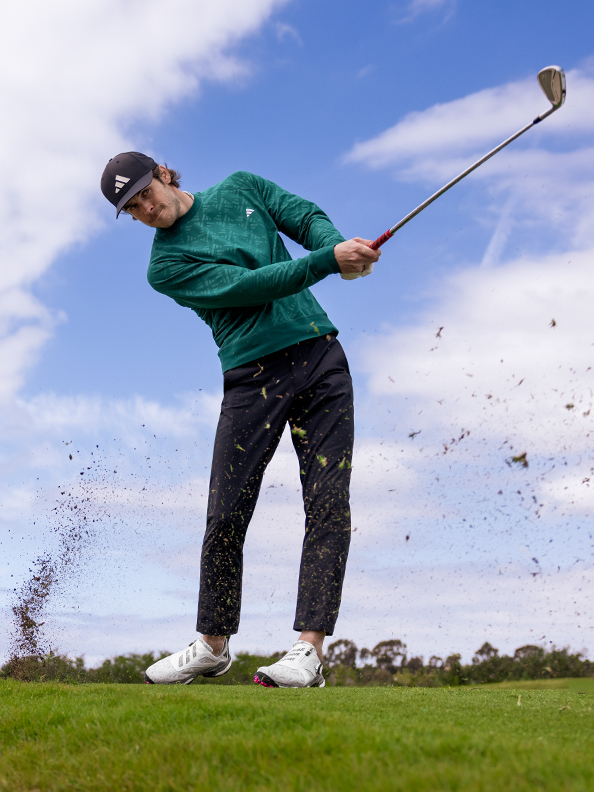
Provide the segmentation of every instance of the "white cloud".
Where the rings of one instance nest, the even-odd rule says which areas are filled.
[[[356,77],[358,79],[364,79],[369,75],[376,70],[377,66],[374,64],[368,64],[357,72]]]
[[[457,3],[456,0],[411,0],[403,9],[398,11],[395,20],[397,24],[404,24],[412,22],[425,13],[441,10],[445,10],[444,22],[448,21],[455,12]]]
[[[50,433],[53,438],[60,438],[74,431],[89,434],[107,430],[109,434],[115,431],[125,438],[129,437],[129,445],[136,441],[142,424],[150,425],[153,431],[173,437],[184,437],[196,434],[201,425],[211,425],[218,415],[219,401],[217,396],[205,393],[195,394],[186,394],[178,398],[177,406],[165,406],[157,402],[147,400],[140,396],[127,400],[106,400],[99,397],[78,396],[74,397],[58,397],[53,394],[43,394],[28,401],[21,400],[17,402],[27,429],[45,434]]]
[[[466,185],[486,190],[493,201],[486,204],[478,198],[470,209],[476,221],[484,225],[498,224],[490,249],[485,252],[484,264],[496,264],[503,252],[512,227],[527,229],[533,246],[535,224],[543,224],[547,246],[560,250],[567,244],[583,249],[594,243],[594,206],[590,198],[594,184],[594,150],[590,144],[594,128],[594,78],[590,61],[583,68],[570,71],[567,76],[568,100],[561,109],[538,126],[483,165],[464,181]],[[357,143],[346,156],[346,162],[361,164],[372,169],[391,169],[397,179],[406,182],[420,182],[433,189],[444,184],[547,107],[547,102],[533,78],[484,90],[445,104],[438,104],[423,111],[410,113],[396,124],[368,141]]]
[[[590,477],[594,483],[594,457],[591,451],[594,434],[594,368],[592,364],[594,344],[590,307],[594,299],[593,250],[532,260],[518,259],[490,269],[468,268],[453,275],[440,284],[429,309],[409,326],[389,330],[361,348],[361,366],[369,376],[369,410],[383,433],[388,420],[396,425],[399,442],[422,449],[413,465],[419,476],[419,489],[433,492],[427,503],[437,511],[440,498],[449,503],[452,490],[471,519],[486,518],[491,525],[498,490],[503,489],[509,514],[521,514],[520,504],[507,504],[516,482],[529,494],[526,514],[536,522],[560,510],[577,523],[589,516],[594,505]],[[529,472],[508,460],[527,451]],[[411,431],[420,432],[413,440],[405,437]],[[434,338],[439,327],[442,338]]]
[[[380,168],[390,165],[415,169],[419,161],[429,158],[432,162],[445,157],[448,163],[458,163],[458,156],[486,153],[489,146],[501,142],[550,106],[538,87],[536,79],[532,78],[477,92],[447,103],[434,105],[426,110],[411,112],[393,126],[368,141],[357,143],[346,157],[348,161],[361,163],[373,168]],[[590,133],[594,127],[594,78],[587,72],[572,69],[567,76],[568,93],[565,105],[541,125],[528,133],[540,141],[549,139],[553,136],[574,141],[576,135]],[[441,169],[435,176],[442,177]],[[429,176],[431,172],[426,168],[425,173]]]
[[[278,40],[282,42],[283,41],[288,38],[292,39],[298,44],[302,46],[303,42],[299,33],[294,27],[285,23],[279,22],[275,25]]]
[[[4,401],[17,392],[24,375],[59,320],[29,296],[28,289],[48,268],[59,253],[98,229],[99,177],[107,160],[119,151],[136,147],[126,133],[132,124],[141,120],[152,121],[169,105],[196,90],[204,80],[230,80],[245,74],[250,67],[233,57],[233,45],[259,27],[284,0],[200,0],[171,0],[163,17],[163,5],[155,0],[90,0],[84,3],[62,0],[49,4],[40,0],[26,0],[6,8],[3,19],[4,43],[0,56],[0,96],[5,112],[0,120],[0,140],[6,159],[0,197],[0,211],[4,220],[0,252],[0,397]],[[26,307],[18,314],[15,306]]]
[[[413,326],[394,330],[375,340],[365,354],[365,367],[370,377],[370,389],[375,394],[425,395],[448,399],[460,398],[461,389],[506,398],[522,378],[529,388],[548,393],[545,402],[538,405],[553,410],[559,402],[577,393],[576,388],[582,384],[585,400],[591,386],[583,386],[583,377],[590,376],[594,338],[590,312],[594,289],[590,250],[529,260],[512,260],[494,269],[469,268],[453,274],[436,286],[435,298],[427,314],[421,315]],[[443,326],[440,339],[435,337],[436,325]],[[392,352],[399,347],[403,350],[396,356]],[[518,399],[522,411],[525,399]],[[581,401],[586,410],[590,401]],[[557,326],[549,326],[554,317]],[[507,382],[502,392],[501,383]]]

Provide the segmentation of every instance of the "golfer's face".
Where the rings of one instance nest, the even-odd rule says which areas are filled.
[[[154,177],[150,185],[138,193],[126,203],[123,209],[139,221],[153,228],[168,228],[180,217],[180,203],[169,184],[165,184]]]

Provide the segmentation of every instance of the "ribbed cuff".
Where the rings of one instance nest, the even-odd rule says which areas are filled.
[[[334,245],[330,245],[309,253],[311,271],[319,281],[331,274],[336,274],[340,272],[340,268],[334,254]]]

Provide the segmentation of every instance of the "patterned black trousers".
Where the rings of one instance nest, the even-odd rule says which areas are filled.
[[[287,422],[291,428],[293,444],[299,459],[305,515],[305,528],[294,629],[322,631],[332,636],[338,613],[351,533],[349,490],[354,432],[352,383],[345,354],[333,334],[302,342],[226,372],[224,376],[224,394],[214,447],[205,537],[202,550],[197,630],[206,635],[232,635],[238,631],[241,603],[244,540],[256,503],[265,470],[277,447]]]

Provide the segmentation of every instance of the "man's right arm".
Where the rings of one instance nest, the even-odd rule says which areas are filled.
[[[233,265],[218,263],[209,263],[197,260],[168,260],[159,256],[151,262],[148,273],[149,284],[158,291],[189,307],[206,309],[232,307],[244,307],[260,305],[303,291],[329,275],[341,271],[332,246],[327,246],[311,253],[304,258],[272,264],[253,270]]]
[[[303,291],[331,274],[340,273],[344,274],[359,273],[379,258],[380,251],[371,250],[368,246],[369,241],[357,238],[317,250],[302,258],[273,264],[253,270],[227,264],[188,260],[178,261],[159,257],[149,266],[148,277],[150,285],[158,291],[191,308],[205,308],[244,307],[260,305]]]

